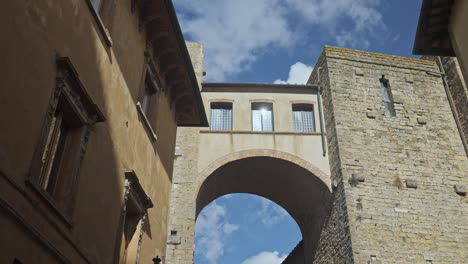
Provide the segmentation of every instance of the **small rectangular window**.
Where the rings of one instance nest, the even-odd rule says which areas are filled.
[[[273,107],[272,103],[252,103],[252,130],[255,131],[273,131],[274,127],[273,116]]]
[[[223,131],[232,130],[232,103],[211,103],[211,124],[210,129],[213,130],[221,130]]]
[[[292,107],[293,113],[293,117],[294,131],[297,132],[310,133],[315,132],[315,128],[314,109],[312,104],[294,104]]]
[[[395,117],[396,115],[393,98],[392,92],[389,84],[389,80],[384,77],[386,76],[382,75],[382,77],[380,80],[381,88],[383,96],[383,100],[385,107],[386,111],[386,115],[390,117]]]

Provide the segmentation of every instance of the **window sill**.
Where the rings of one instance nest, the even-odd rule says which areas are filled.
[[[31,187],[47,204],[53,211],[67,226],[69,228],[73,227],[73,223],[69,215],[65,213],[62,209],[60,209],[55,201],[51,195],[43,190],[34,182],[30,179],[28,178],[25,182],[27,186]]]
[[[245,131],[225,130],[200,130],[200,133],[207,134],[248,134],[259,135],[283,135],[304,136],[319,136],[322,134],[319,132],[313,132],[309,133],[299,132],[286,132],[266,131]]]
[[[99,14],[94,8],[91,2],[91,0],[86,0],[86,2],[95,21],[98,28],[98,30],[104,39],[108,47],[112,47],[112,40],[109,33],[102,20]]]
[[[137,102],[136,106],[139,113],[142,119],[146,129],[147,129],[149,133],[152,137],[152,140],[155,141],[157,140],[157,136],[146,115],[141,106],[140,102]]]

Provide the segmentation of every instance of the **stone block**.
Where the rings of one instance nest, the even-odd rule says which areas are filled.
[[[425,125],[427,124],[427,119],[424,117],[417,117],[417,120],[418,124]]]
[[[411,188],[416,189],[417,187],[417,182],[416,180],[412,180],[408,179],[407,181],[406,179],[406,186],[407,188]]]
[[[352,180],[355,182],[364,182],[365,180],[365,176],[362,174],[357,173],[353,173],[352,176]]]
[[[181,238],[179,236],[175,236],[171,235],[168,237],[167,244],[173,245],[177,245],[181,244]]]
[[[376,117],[376,113],[374,111],[370,110],[369,109],[366,113],[367,118],[371,119],[375,119]]]
[[[465,186],[461,185],[454,185],[455,192],[459,195],[465,196],[467,193],[467,188]]]

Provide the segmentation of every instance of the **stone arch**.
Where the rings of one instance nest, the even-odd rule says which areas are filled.
[[[316,176],[328,187],[330,191],[332,190],[331,185],[331,180],[330,176],[309,162],[295,155],[285,152],[275,150],[267,149],[253,149],[251,150],[246,150],[233,153],[222,157],[218,159],[213,162],[202,171],[198,174],[198,187],[196,193],[197,195],[203,181],[215,171],[215,170],[228,163],[236,160],[243,159],[251,157],[271,157],[280,159],[288,161],[298,165],[306,169]]]
[[[196,217],[207,204],[224,195],[232,193],[245,193],[259,195],[272,201],[285,209],[297,223],[301,231],[303,239],[305,259],[306,263],[312,263],[314,253],[318,245],[322,226],[328,215],[331,208],[331,190],[330,177],[315,166],[299,157],[288,153],[272,150],[254,149],[233,153],[216,160],[199,173],[195,192],[196,212]]]

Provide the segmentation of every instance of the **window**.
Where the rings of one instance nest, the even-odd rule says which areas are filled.
[[[273,110],[272,103],[252,103],[252,130],[255,131],[273,131],[274,127],[273,120]]]
[[[65,160],[69,154],[70,149],[65,146],[70,145],[72,140],[71,135],[75,130],[79,130],[84,124],[76,120],[80,120],[71,109],[71,107],[63,95],[60,96],[57,108],[51,122],[47,137],[45,148],[42,157],[42,165],[38,182],[41,188],[54,197],[58,182],[63,175],[66,168]]]
[[[154,102],[153,98],[159,91],[158,78],[157,80],[156,73],[155,75],[148,64],[145,76],[144,87],[143,95],[142,100],[142,104],[141,106],[144,113],[148,116],[153,106]]]
[[[294,104],[292,107],[293,112],[293,116],[294,130],[296,132],[310,133],[315,132],[315,128],[314,109],[312,104]]]
[[[58,58],[57,65],[56,87],[51,98],[40,142],[34,157],[28,182],[51,203],[53,208],[57,209],[68,221],[72,209],[80,165],[84,156],[91,129],[94,123],[104,121],[104,117],[83,88],[71,63],[68,58]]]
[[[385,107],[386,111],[386,115],[390,117],[395,117],[396,115],[393,98],[392,92],[389,84],[389,80],[384,77],[386,76],[382,75],[382,77],[380,80],[381,89],[383,94],[383,100]]]
[[[128,259],[129,255],[133,255],[135,254],[130,254],[132,250],[134,252],[139,249],[137,244],[135,244],[138,240],[137,236],[139,232],[141,232],[139,224],[145,214],[145,210],[133,193],[129,193],[125,214],[123,229],[123,239],[124,245],[123,263],[132,262]]]
[[[211,130],[232,130],[232,103],[211,103],[211,127],[210,125]]]
[[[102,7],[103,1],[104,0],[90,0],[93,6],[97,13],[100,13]]]
[[[147,116],[149,113],[150,105],[151,101],[151,97],[155,94],[157,90],[155,85],[152,81],[150,76],[148,72],[145,79],[144,88],[144,92],[142,102],[142,107],[143,111]]]
[[[124,199],[125,203],[123,205],[120,222],[120,235],[116,241],[115,256],[119,258],[121,263],[138,263],[138,258],[141,247],[142,239],[145,230],[143,227],[147,219],[147,210],[153,207],[153,204],[151,200],[146,194],[142,186],[141,186],[138,178],[133,170],[125,172],[126,181],[125,184],[125,195]]]

